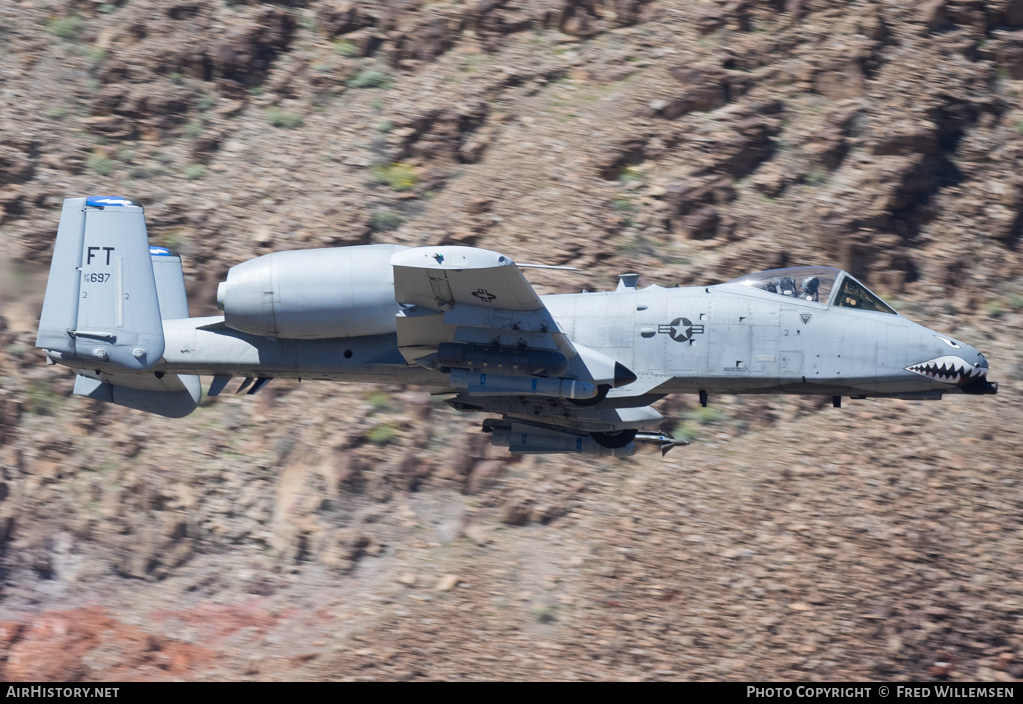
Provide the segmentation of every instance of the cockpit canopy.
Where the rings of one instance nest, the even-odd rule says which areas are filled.
[[[771,293],[796,299],[891,314],[897,314],[893,309],[861,283],[846,272],[832,267],[813,266],[776,269],[750,274],[728,282],[752,287]]]

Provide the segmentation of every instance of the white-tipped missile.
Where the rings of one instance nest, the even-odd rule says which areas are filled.
[[[632,443],[620,448],[604,448],[588,436],[578,436],[565,433],[555,433],[516,424],[509,428],[494,428],[491,441],[494,446],[507,447],[512,454],[548,454],[559,453],[601,456],[627,457],[636,453],[636,445]]]

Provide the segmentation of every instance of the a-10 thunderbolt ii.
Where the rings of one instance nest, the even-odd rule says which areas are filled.
[[[50,363],[66,365],[76,372],[74,394],[175,418],[191,413],[201,400],[200,375],[213,376],[208,396],[218,395],[233,377],[242,378],[239,390],[255,393],[274,378],[413,384],[447,396],[447,403],[459,411],[493,413],[481,426],[495,444],[513,452],[629,456],[640,442],[658,444],[664,452],[680,442],[658,429],[665,419],[650,404],[672,393],[697,393],[705,405],[709,394],[804,394],[859,398],[939,399],[945,393],[995,394],[998,386],[987,380],[988,362],[974,347],[905,319],[848,272],[824,266],[772,270],[713,285],[679,288],[637,287],[637,275],[622,275],[615,291],[538,296],[520,269],[507,255],[465,246],[406,247],[386,244],[275,252],[235,265],[217,291],[222,316],[189,318],[180,258],[170,249],[149,245],[142,206],[126,197],[89,197],[64,200],[36,344]]]

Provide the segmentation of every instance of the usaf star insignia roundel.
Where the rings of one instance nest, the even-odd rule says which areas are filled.
[[[658,332],[666,333],[674,340],[678,342],[688,342],[692,344],[694,335],[704,333],[704,325],[695,325],[687,318],[681,317],[674,320],[669,324],[665,325],[660,325]]]

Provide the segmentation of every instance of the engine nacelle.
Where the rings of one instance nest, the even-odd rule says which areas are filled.
[[[217,306],[224,311],[226,325],[232,329],[257,335],[291,339],[327,339],[391,333],[396,330],[395,317],[399,309],[394,297],[394,278],[390,260],[393,253],[408,248],[400,245],[367,245],[359,246],[274,252],[242,263],[231,268],[226,281],[218,285]]]

